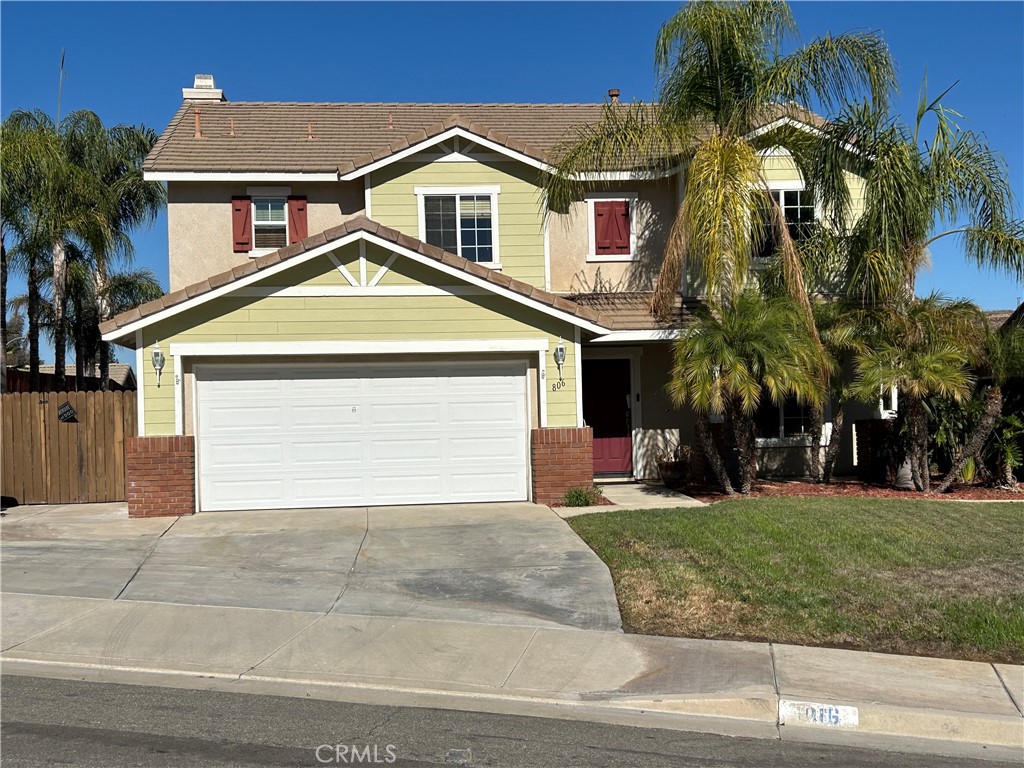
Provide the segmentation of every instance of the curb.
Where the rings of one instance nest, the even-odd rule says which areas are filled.
[[[361,680],[327,680],[163,668],[31,659],[2,654],[3,674],[194,689],[320,699],[374,705],[420,707],[584,721],[762,739],[830,744],[874,749],[1016,762],[1024,751],[1024,718],[897,707],[869,702],[799,702],[777,697],[667,697],[649,698],[567,695],[562,697],[433,688],[368,682]],[[807,716],[799,716],[801,707],[836,714],[816,719],[840,721],[827,724],[812,724]]]

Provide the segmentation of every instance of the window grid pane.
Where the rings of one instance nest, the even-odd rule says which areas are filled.
[[[462,247],[461,256],[473,262],[492,262],[493,258],[491,197],[487,195],[464,195],[459,197],[459,212]]]
[[[454,196],[426,196],[424,200],[425,230],[426,242],[456,255],[458,250],[456,224],[456,200]]]

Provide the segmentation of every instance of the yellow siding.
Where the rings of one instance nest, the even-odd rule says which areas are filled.
[[[502,192],[497,196],[499,253],[503,272],[539,287],[544,288],[544,255],[543,216],[538,185],[538,171],[517,162],[397,162],[370,175],[372,218],[413,237],[419,237],[418,207],[414,189],[418,186],[447,186],[452,187],[499,186]]]
[[[475,296],[373,296],[240,298],[226,295],[144,330],[146,362],[156,339],[168,356],[161,387],[157,388],[151,365],[144,366],[146,435],[174,434],[173,367],[168,345],[180,342],[272,342],[291,341],[511,339],[547,337],[552,351],[560,338],[566,340],[567,358],[563,367],[564,388],[552,392],[551,383],[557,380],[557,370],[550,353],[545,355],[548,426],[576,426],[575,356],[572,342],[574,330],[572,325],[508,299],[490,294]],[[336,269],[326,255],[258,283],[253,286],[322,285],[323,276]],[[434,284],[451,285],[459,281],[399,256],[387,276],[411,284],[433,277]],[[358,272],[358,245],[352,244],[342,249],[338,259],[347,264],[356,250],[355,276]],[[367,262],[381,262],[383,254],[367,247]],[[291,281],[292,275],[301,273],[306,279],[300,283]],[[376,271],[368,266],[368,278]]]

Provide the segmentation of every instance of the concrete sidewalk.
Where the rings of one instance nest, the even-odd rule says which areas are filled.
[[[878,748],[1014,760],[1024,754],[1024,667],[753,643],[649,637],[602,631],[290,611],[6,593],[2,594],[2,660],[4,673],[154,684],[575,719],[776,739],[825,742]]]

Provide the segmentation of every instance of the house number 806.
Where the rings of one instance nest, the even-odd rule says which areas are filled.
[[[552,391],[557,391],[565,387],[566,383],[564,379],[560,379],[552,383],[551,387]]]

